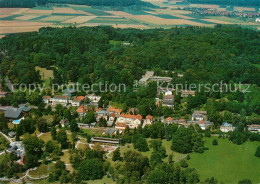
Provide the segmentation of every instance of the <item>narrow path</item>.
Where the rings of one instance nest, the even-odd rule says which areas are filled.
[[[1,134],[11,143],[14,141],[6,135],[0,131],[0,135]]]

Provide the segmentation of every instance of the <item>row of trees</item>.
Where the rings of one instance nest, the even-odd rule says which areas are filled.
[[[152,6],[152,4],[138,0],[22,0],[24,1],[16,0],[3,0],[1,1],[0,2],[0,7],[24,7],[29,8],[34,7],[38,5],[45,5],[49,3],[64,4],[76,4],[80,5],[99,6],[110,6],[123,7],[136,5],[137,6]]]

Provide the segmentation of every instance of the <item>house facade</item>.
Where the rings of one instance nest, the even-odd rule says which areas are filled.
[[[225,122],[220,126],[220,128],[221,132],[225,132],[226,133],[232,131],[234,131],[235,127],[233,127],[233,125],[229,123]]]
[[[153,121],[153,116],[149,115],[148,114],[144,120],[143,127],[145,127],[147,125],[152,125]]]
[[[4,98],[8,96],[8,92],[4,92],[0,91],[0,98]]]
[[[173,108],[174,106],[174,96],[172,95],[165,95],[162,100],[162,106],[165,106]]]
[[[141,126],[142,120],[142,116],[140,114],[136,115],[126,114],[122,114],[117,118],[116,125],[117,127],[117,124],[121,124],[119,125],[125,124],[125,128],[127,126],[131,129],[137,128],[140,124]]]
[[[207,111],[199,111],[195,110],[192,115],[192,121],[201,121],[206,120],[207,115]]]
[[[78,113],[79,117],[81,117],[85,116],[87,112],[87,108],[85,106],[81,106],[75,111]]]
[[[74,97],[71,102],[71,105],[74,106],[79,107],[83,102],[85,98],[84,96],[77,96],[79,97]]]
[[[102,117],[104,119],[107,121],[109,116],[109,112],[106,110],[99,110],[97,113],[97,116],[96,119],[98,123]]]
[[[52,99],[52,105],[54,106],[60,104],[64,106],[67,106],[69,103],[69,97],[64,95],[55,95]]]
[[[254,124],[250,125],[248,125],[248,131],[251,132],[256,133],[260,133],[260,125]]]
[[[182,90],[181,93],[181,97],[188,97],[189,95],[194,96],[195,96],[195,91],[191,90]]]

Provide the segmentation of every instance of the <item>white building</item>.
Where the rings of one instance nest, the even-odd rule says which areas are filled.
[[[225,132],[226,133],[227,132],[234,131],[235,127],[233,127],[233,125],[229,123],[225,122],[220,126],[220,128],[221,132]]]
[[[251,132],[256,133],[260,133],[260,125],[254,124],[250,125],[248,125],[248,131]]]
[[[153,116],[149,115],[148,114],[144,120],[143,127],[145,127],[147,125],[152,125],[153,121]]]
[[[199,111],[195,110],[192,115],[192,121],[201,121],[206,120],[207,112],[208,111]]]
[[[137,128],[140,124],[141,125],[142,120],[142,116],[140,114],[136,115],[126,114],[121,114],[117,119],[116,124],[116,128],[118,123],[119,126],[119,124],[123,127],[127,126],[131,129]],[[123,126],[124,125],[126,126]]]

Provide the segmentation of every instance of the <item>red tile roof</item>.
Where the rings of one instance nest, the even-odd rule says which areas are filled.
[[[7,95],[9,93],[7,92],[2,92],[1,90],[0,95]]]
[[[147,119],[153,120],[153,116],[149,115],[147,115],[146,118]]]
[[[111,112],[110,116],[115,118],[116,116],[116,114],[112,113]]]
[[[46,99],[50,99],[52,97],[50,96],[44,96],[41,98]]]
[[[108,108],[108,112],[114,112],[118,114],[121,114],[122,110],[123,109],[117,109],[116,107],[112,107],[112,106]]]
[[[140,114],[136,115],[126,114],[122,114],[118,117],[128,118],[135,119],[139,119],[141,121],[142,120],[142,116]]]
[[[77,110],[78,113],[86,113],[87,111],[87,110],[84,106],[80,106]]]
[[[173,122],[174,119],[171,117],[169,117],[164,120],[167,122]]]

